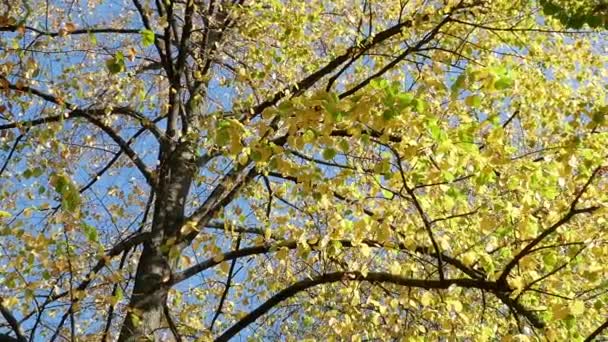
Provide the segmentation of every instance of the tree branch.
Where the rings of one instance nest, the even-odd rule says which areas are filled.
[[[123,241],[114,247],[110,252],[100,259],[96,265],[87,275],[84,281],[80,283],[76,290],[71,289],[55,296],[52,299],[52,301],[70,294],[70,304],[68,309],[60,319],[54,334],[50,341],[54,341],[59,336],[60,330],[68,317],[74,314],[74,305],[80,301],[80,298],[75,298],[71,295],[77,291],[84,291],[92,281],[94,276],[103,268],[112,257],[127,251],[131,248],[147,240],[151,237],[151,233],[139,233]]]
[[[213,215],[219,208],[224,206],[232,200],[240,188],[246,184],[248,180],[252,178],[256,172],[255,167],[248,163],[248,165],[236,167],[223,177],[202,205],[189,217],[185,220],[186,224],[193,225],[199,229],[205,226],[211,219]],[[177,240],[183,244],[189,243],[198,235],[198,231],[194,230]],[[178,232],[182,230],[178,228]]]
[[[53,37],[71,35],[94,34],[99,33],[122,34],[140,34],[142,29],[134,29],[112,28],[93,28],[79,29],[71,31],[67,30],[53,32],[41,30],[33,27],[27,26],[11,25],[8,25],[0,27],[0,32],[14,32],[22,28],[23,29],[37,33],[38,35],[45,36]]]
[[[127,155],[139,170],[142,174],[146,180],[149,186],[154,189],[156,186],[156,180],[148,169],[145,163],[140,159],[138,155],[122,137],[114,131],[111,127],[106,125],[100,120],[95,117],[91,116],[85,116],[86,119],[98,127],[102,130],[119,145],[120,149]]]
[[[419,215],[422,221],[436,254],[438,273],[439,271],[439,279],[443,280],[445,276],[444,275],[442,255],[438,244],[434,236],[432,225],[434,221],[430,219],[422,207],[414,190],[408,187],[401,158],[397,151],[393,147],[388,144],[382,144],[391,150],[396,159],[402,182],[403,188],[411,198],[415,208]]]
[[[6,169],[18,145],[20,141],[24,138],[27,133],[28,132],[21,134],[15,139],[15,140],[1,168],[0,169],[0,178]]]
[[[350,89],[342,93],[338,97],[341,99],[349,96],[353,94],[367,85],[373,80],[381,76],[390,70],[403,60],[409,55],[413,52],[417,51],[423,46],[432,40],[437,34],[441,28],[452,18],[448,15],[432,30],[421,40],[413,47],[409,47],[402,53],[396,58],[390,62],[378,71]]]
[[[27,340],[23,334],[21,330],[20,326],[18,322],[14,316],[2,303],[3,300],[0,296],[0,312],[4,318],[10,326],[16,336],[16,341],[21,342],[27,342]]]
[[[281,302],[295,296],[298,293],[319,285],[345,281],[360,281],[389,283],[401,286],[428,289],[446,289],[452,286],[456,286],[464,288],[472,288],[486,290],[493,293],[500,293],[504,291],[497,283],[484,280],[462,279],[444,279],[443,281],[433,280],[413,279],[387,273],[375,272],[370,272],[365,275],[359,272],[334,272],[299,281],[277,293],[244,317],[227,330],[221,335],[215,339],[215,342],[224,342],[235,336],[258,318],[265,314]]]
[[[111,168],[113,164],[117,161],[124,152],[124,150],[120,149],[103,168],[99,170],[91,180],[85,185],[79,189],[79,192],[82,193],[88,189],[96,183],[105,172]],[[126,142],[127,145],[131,145],[134,141],[137,138],[147,130],[146,128],[141,128],[132,136]],[[160,117],[152,122],[157,122],[163,119],[165,117]]]
[[[161,63],[165,69],[168,75],[170,75],[171,64],[170,58],[164,54],[158,38],[161,37],[164,39],[169,39],[169,38],[161,35],[157,36],[155,34],[154,44],[161,60]],[[143,23],[145,28],[149,30],[152,30],[151,24],[149,19],[145,12],[145,10],[139,1],[140,0],[132,0],[132,1],[138,12]]]
[[[166,302],[163,306],[163,313],[171,331],[174,338],[176,342],[182,342],[182,338],[179,334],[177,327],[172,317],[171,316],[169,308]]]
[[[0,334],[0,342],[22,342],[19,340],[18,339],[6,334]]]
[[[603,331],[604,330],[608,328],[608,320],[607,320],[589,335],[584,341],[585,342],[590,342],[592,341],[602,333]]]
[[[324,66],[295,84],[278,92],[271,98],[250,109],[247,114],[253,113],[255,115],[260,113],[265,109],[275,105],[286,96],[290,95],[297,96],[310,88],[318,81],[332,72],[354,56],[358,54],[361,54],[379,44],[401,33],[404,28],[411,27],[413,23],[411,20],[406,20],[391,27],[350,47],[342,54],[330,61]]]
[[[144,232],[135,234],[123,240],[117,244],[103,256],[85,277],[85,280],[81,282],[75,291],[84,291],[93,280],[93,276],[99,272],[112,258],[127,250],[132,248],[150,239],[151,235],[149,232]],[[66,291],[52,296],[51,301],[64,297],[70,293]]]
[[[232,261],[227,278],[224,290],[222,294],[216,311],[214,317],[213,317],[209,327],[209,331],[213,331],[213,328],[215,323],[222,311],[224,303],[231,285],[232,279],[234,275],[234,267],[235,269],[237,259],[235,257]],[[235,250],[239,249],[241,241],[241,236],[239,233],[236,243]]]
[[[575,196],[574,200],[571,203],[570,208],[566,215],[559,220],[540,234],[520,251],[505,267],[497,281],[500,283],[505,283],[508,276],[511,271],[518,263],[521,259],[530,254],[530,251],[547,237],[556,231],[560,227],[568,222],[576,215],[582,213],[592,213],[600,208],[596,206],[580,209],[575,209],[578,202],[583,194],[592,182],[597,174],[603,169],[600,165],[593,172],[581,189]]]
[[[276,236],[270,237],[278,241],[275,243],[270,243],[262,245],[244,248],[227,252],[199,263],[173,275],[170,284],[174,285],[184,281],[199,273],[215,266],[223,262],[238,259],[243,257],[269,253],[284,248],[291,250],[298,247],[298,240],[284,240]],[[404,251],[410,251],[404,244],[388,247],[381,242],[369,239],[365,239],[358,243],[352,241],[347,239],[334,240],[346,248],[352,248],[362,244],[370,247],[390,249],[391,248]],[[484,275],[468,267],[458,259],[442,254],[442,259],[447,263],[455,267],[471,277],[477,279],[485,279]],[[246,233],[264,236],[264,230],[257,228],[235,227],[234,231],[240,233]],[[418,253],[433,257],[437,257],[434,251],[426,247],[417,247],[414,251]],[[216,229],[223,229],[222,225],[218,224],[211,224],[206,227]],[[309,242],[307,246],[314,248],[318,246],[320,239],[313,243]]]
[[[31,87],[27,86],[18,86],[9,82],[4,76],[0,76],[0,80],[10,89],[22,92],[26,92],[34,95],[56,105],[67,108],[71,112],[68,116],[84,118],[101,129],[112,138],[132,161],[142,174],[151,187],[155,188],[155,180],[145,164],[123,139],[110,127],[105,124],[98,118],[105,114],[105,109],[90,109],[86,110],[80,109],[75,105],[63,101],[54,96]],[[55,116],[17,123],[15,122],[3,125],[0,125],[0,130],[18,127],[24,125],[36,125],[49,122],[59,121],[67,117],[66,116],[58,115]],[[139,115],[134,111],[124,108],[116,108],[111,111],[112,113],[129,115],[139,118]],[[146,128],[150,128],[155,125],[146,125],[142,122]]]

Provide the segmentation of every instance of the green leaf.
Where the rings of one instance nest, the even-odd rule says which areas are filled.
[[[88,33],[88,34],[90,42],[92,43],[90,44],[97,45],[97,39],[95,34],[91,32]]]
[[[501,76],[495,81],[494,85],[495,89],[499,90],[503,90],[512,87],[514,82],[512,78],[508,76]]]
[[[311,129],[307,129],[303,136],[304,141],[307,143],[311,143],[315,141],[316,137],[316,133]]]
[[[338,146],[342,152],[347,153],[349,151],[350,147],[348,140],[344,139],[345,140],[341,140],[338,144]]]
[[[314,318],[310,316],[306,315],[303,319],[303,323],[304,327],[308,327],[312,325],[314,322]]]
[[[64,197],[63,206],[70,212],[75,212],[78,208],[80,205],[80,195],[77,189],[71,188],[70,190]]]
[[[222,147],[228,145],[230,142],[230,131],[226,128],[219,128],[215,134],[215,143]]]
[[[398,112],[396,111],[392,108],[388,108],[383,112],[382,116],[385,121],[388,121],[394,118],[398,115]]]
[[[28,169],[23,172],[23,176],[27,179],[27,178],[36,177],[40,177],[38,176],[42,175],[43,171],[40,167],[35,167],[37,168],[29,169]]]
[[[552,15],[557,14],[560,10],[560,8],[556,5],[550,2],[545,0],[541,0],[540,2],[543,8],[543,13],[546,15]]]
[[[323,151],[322,155],[324,159],[329,160],[333,159],[336,155],[336,150],[335,150],[332,148],[328,148]]]
[[[591,15],[587,17],[587,24],[592,28],[597,28],[601,26],[602,24],[602,18],[598,16]]]
[[[142,43],[145,48],[154,44],[155,37],[155,33],[152,31],[147,29],[143,29],[141,32],[142,38]]]
[[[69,185],[69,180],[66,175],[55,173],[51,175],[50,181],[52,185],[53,185],[56,192],[63,196],[65,192],[66,192]]]
[[[84,222],[82,222],[82,224],[83,230],[88,241],[93,242],[97,242],[98,238],[98,232],[96,228]]]
[[[465,104],[471,107],[476,108],[480,106],[481,104],[481,97],[478,95],[471,95],[473,96],[468,96],[465,100]]]
[[[412,94],[408,93],[401,93],[396,96],[396,98],[397,102],[400,107],[404,108],[410,105],[414,99],[414,97]]]
[[[592,113],[592,122],[597,124],[601,124],[604,123],[606,114],[604,113],[608,112],[608,107],[605,106]]]
[[[451,91],[454,93],[456,93],[465,86],[466,76],[464,73],[462,73],[451,86]]]
[[[412,102],[412,105],[415,111],[419,113],[423,113],[425,110],[427,105],[425,101],[419,98],[415,98]]]
[[[0,218],[10,218],[12,215],[8,212],[0,210]]]
[[[252,160],[256,162],[261,161],[262,157],[262,155],[260,151],[256,149],[256,150],[251,151],[250,156]]]
[[[106,66],[110,72],[110,73],[115,74],[125,71],[126,69],[124,58],[124,55],[119,51],[111,58],[107,60],[106,61]]]
[[[226,119],[219,121],[218,126],[221,129],[225,128],[229,128],[231,124],[229,120],[224,120]]]
[[[603,307],[604,306],[602,300],[598,300],[600,299],[596,300],[593,306],[596,310],[601,310]]]
[[[429,132],[434,141],[440,142],[445,140],[445,133],[442,128],[438,125],[438,121],[435,119],[431,119],[433,120],[429,120],[428,125]]]
[[[76,186],[72,182],[66,174],[60,173],[55,173],[51,175],[50,181],[53,186],[55,190],[62,198],[62,206],[69,212],[76,212],[80,205],[80,194]]]
[[[387,190],[383,189],[382,188],[381,192],[384,197],[389,199],[393,198],[393,193]]]

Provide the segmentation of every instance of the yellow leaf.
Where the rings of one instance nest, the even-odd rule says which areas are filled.
[[[194,221],[189,221],[181,227],[181,234],[183,235],[187,235],[190,233],[194,231],[198,231],[197,223]]]
[[[391,274],[399,275],[401,272],[401,266],[397,261],[393,261],[393,262],[391,265],[389,270]]]
[[[495,220],[490,217],[485,217],[481,220],[480,224],[480,228],[483,233],[487,233],[491,231],[495,226]]]
[[[2,298],[4,299],[0,302],[8,309],[9,309],[16,305],[19,302],[17,298],[13,297],[10,297],[6,298]]]
[[[219,262],[223,261],[225,257],[224,256],[223,254],[218,254],[214,256],[213,259],[214,262]]]
[[[420,300],[421,302],[424,306],[428,306],[433,303],[433,296],[431,292],[427,291],[422,295],[422,296]]]
[[[360,251],[363,256],[368,257],[370,256],[371,250],[369,246],[365,244],[362,244],[360,248]]]
[[[576,300],[569,305],[570,313],[575,316],[578,316],[584,313],[585,311],[585,306],[583,302],[579,300]]]
[[[272,275],[273,273],[274,275],[274,267],[270,264],[272,263],[266,263],[266,266],[265,267],[267,272]]]
[[[560,304],[555,304],[551,306],[553,318],[555,320],[561,320],[565,318],[569,315],[569,310],[567,306]]]
[[[248,161],[248,155],[246,153],[242,153],[238,155],[237,161],[238,161],[240,165],[246,165]]]
[[[547,341],[551,342],[558,341],[558,337],[555,331],[555,330],[550,327],[548,327],[545,332],[545,336],[547,339]]]
[[[522,290],[525,285],[525,283],[522,277],[516,277],[510,282],[513,287],[517,290]]]
[[[473,96],[468,96],[465,100],[465,104],[472,107],[479,107],[481,103],[481,97],[477,95],[471,95]]]
[[[476,256],[475,253],[469,252],[468,252],[463,255],[462,260],[463,263],[468,266],[472,265],[475,261],[476,260]]]
[[[461,302],[459,301],[453,300],[455,301],[450,301],[450,302],[452,309],[456,312],[461,312],[463,308],[463,306]]]
[[[278,259],[280,260],[284,260],[288,257],[289,251],[286,247],[283,247],[279,249],[276,254]]]

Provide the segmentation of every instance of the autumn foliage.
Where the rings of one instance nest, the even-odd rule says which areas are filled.
[[[233,340],[336,341],[589,341],[608,335],[608,123],[608,46],[606,36],[608,5],[602,1],[546,0],[261,0],[88,0],[18,0],[0,2],[0,285],[1,341],[222,341]]]

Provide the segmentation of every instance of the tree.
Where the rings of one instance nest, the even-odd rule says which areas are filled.
[[[591,340],[604,332],[608,283],[607,211],[606,42],[597,20],[567,21],[570,3],[514,0],[304,1],[187,0],[60,1],[19,0],[0,4],[0,228],[2,252],[0,312],[7,322],[1,340],[225,341],[236,336],[274,340],[494,340]]]
[[[559,19],[561,23],[567,26],[580,29],[586,24],[592,27],[599,27],[608,28],[608,2],[601,0],[584,1],[566,0],[542,0],[541,3],[544,13],[555,17]]]

